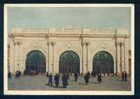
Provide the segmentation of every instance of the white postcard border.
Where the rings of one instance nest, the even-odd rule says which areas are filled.
[[[4,77],[4,81],[3,79],[4,85],[4,94],[7,95],[134,95],[134,81],[135,83],[134,74],[134,42],[134,4],[5,4],[4,7],[4,71],[3,69]],[[12,90],[8,90],[8,71],[7,66],[8,68],[7,59],[7,50],[8,34],[8,26],[7,21],[8,23],[8,19],[7,12],[8,14],[7,8],[10,7],[130,7],[131,9],[131,42],[132,54],[131,71],[132,69],[131,74],[131,91],[59,91],[61,90],[55,91],[46,91],[42,90],[38,91],[34,91],[30,90],[31,91]]]

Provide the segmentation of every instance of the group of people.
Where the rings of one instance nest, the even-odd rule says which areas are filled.
[[[60,80],[60,74],[55,74],[53,78],[53,76],[50,72],[50,74],[47,73],[48,79],[48,84],[46,85],[53,87],[59,88]],[[61,87],[66,88],[68,87],[69,74],[64,73],[61,77],[62,83],[63,86]],[[54,82],[55,85],[53,85],[53,80]]]
[[[51,73],[50,74],[48,73],[46,74],[48,78],[48,83],[47,84],[48,86],[57,88],[61,87],[60,85],[60,79],[62,83],[61,82],[62,86],[62,88],[67,88],[69,84],[70,73],[69,75],[68,73],[58,74],[58,73],[54,75]],[[74,73],[73,78],[75,82],[77,82],[80,75],[81,76],[82,76],[84,80],[86,85],[88,85],[89,81],[92,75],[93,78],[93,75],[89,72],[88,71],[85,75],[77,73]],[[100,72],[97,76],[97,80],[99,84],[102,80],[102,77]]]
[[[91,73],[90,75],[90,72],[87,72],[84,76],[85,84],[88,85],[90,77],[90,76],[95,77],[96,77],[95,73]],[[101,83],[102,79],[101,73],[98,73],[97,75],[97,79],[98,83]]]
[[[67,88],[69,84],[69,79],[71,74],[67,73],[63,73],[59,74],[58,73],[54,75],[52,73],[48,73],[48,71],[46,74],[48,78],[48,82],[47,85],[51,87],[56,87],[57,88],[61,87],[60,84],[60,80],[61,82],[62,88]],[[91,72],[87,72],[86,74],[82,74],[81,72],[81,74],[77,73],[74,73],[73,76],[74,81],[77,82],[80,75],[82,77],[85,82],[85,85],[89,85],[88,84],[90,80],[90,78],[96,77],[97,78],[97,82],[100,83],[102,82],[102,77],[101,73],[96,73],[96,74],[93,72],[89,73]],[[125,71],[123,72],[122,73],[122,81],[127,81],[127,72]],[[20,71],[16,71],[15,77],[17,78],[21,76],[21,72]],[[9,71],[8,76],[9,79],[10,77],[11,79],[12,75]]]
[[[17,78],[21,76],[21,72],[20,71],[16,71],[15,76]],[[10,72],[8,72],[8,78],[12,78],[12,73]]]

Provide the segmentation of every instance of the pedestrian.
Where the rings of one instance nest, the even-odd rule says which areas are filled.
[[[59,80],[60,76],[61,75],[57,74],[54,76],[55,86],[57,89],[59,86]]]
[[[86,85],[88,85],[90,76],[90,74],[91,73],[87,72],[84,77],[84,78]]]
[[[94,78],[94,71],[92,71],[91,74]]]
[[[15,74],[16,78],[17,78],[21,76],[21,72],[19,70],[17,71],[16,72],[16,76]]]
[[[80,74],[81,78],[83,75],[82,71]]]
[[[124,81],[127,81],[127,73],[128,72],[124,71]]]
[[[68,75],[64,73],[62,76],[62,80],[63,88],[67,88],[68,84]]]
[[[122,72],[122,81],[124,81],[124,72]]]
[[[70,79],[70,74],[68,73],[66,73],[66,76],[67,80]]]
[[[100,84],[102,82],[102,78],[101,73],[99,73],[97,79]]]
[[[11,72],[8,72],[8,78],[12,78]]]
[[[47,78],[49,75],[49,73],[47,71],[46,74]]]
[[[48,77],[48,85],[52,87],[53,85],[52,77],[53,79],[51,72]]]
[[[93,76],[96,77],[96,72],[95,73],[94,71]]]
[[[76,83],[78,79],[78,73],[74,73],[74,79]]]

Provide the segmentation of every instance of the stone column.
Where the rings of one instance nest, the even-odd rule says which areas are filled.
[[[9,37],[8,43],[9,41],[9,47],[8,45],[9,49],[9,53],[6,54],[10,54],[6,56],[9,57],[9,62],[8,66],[7,66],[9,71],[13,74],[14,74],[14,36],[12,35],[7,36]]]
[[[120,44],[121,43],[117,42],[117,74],[120,74],[121,72],[121,70],[120,65],[121,67],[120,60]]]
[[[16,50],[15,54],[16,54],[15,58],[16,56],[16,66],[17,66],[16,70],[21,71],[21,59],[20,55],[21,57],[20,53],[21,55],[20,48],[21,42],[17,41],[16,44],[15,48]]]
[[[14,42],[14,69],[15,67],[14,72],[16,72],[19,68],[19,64],[18,57],[19,59],[18,54],[18,43],[16,42]]]
[[[48,63],[48,67],[46,67],[46,71],[48,71],[49,74],[50,72],[50,63],[49,65],[50,61],[50,42],[48,40],[47,44],[48,50],[48,61],[45,61]],[[47,66],[47,65],[46,64],[46,66]],[[48,69],[49,70],[47,70],[47,69]]]
[[[86,64],[87,64],[86,61],[86,47],[85,42],[82,43],[83,47],[83,73],[84,73],[88,72],[85,70],[87,69]]]
[[[9,56],[9,66],[8,66],[11,73],[14,73],[14,56],[13,49],[14,51],[14,46],[12,42],[10,42],[9,49],[9,54],[8,52]]]
[[[89,58],[88,60],[88,50],[89,42],[87,42],[85,43],[86,47],[86,72],[90,71],[89,70],[89,65],[88,67],[89,63],[88,65]]]
[[[54,62],[54,50],[55,42],[51,42],[52,54],[52,65],[51,63],[52,69],[52,73],[56,72],[55,71]]]
[[[123,59],[122,54],[123,53],[122,46],[122,42],[119,43],[120,47],[120,73],[122,73],[123,69],[122,71],[123,64],[122,57]]]
[[[122,58],[121,57],[122,60],[122,72],[125,71],[125,61],[124,56],[125,58],[124,47],[124,42],[120,42],[122,43],[121,50],[122,54],[121,52]]]
[[[16,62],[15,58],[16,60],[15,55],[15,42],[13,42],[13,51],[12,49],[13,55],[12,54],[13,64],[13,72],[14,70],[13,74],[15,74],[16,70],[16,67],[15,60]]]
[[[26,63],[24,59],[24,46],[22,41],[20,44],[20,64],[21,68],[20,68],[22,72],[23,74],[26,67],[25,66]]]
[[[81,46],[82,56],[82,60],[81,58],[82,64],[81,63],[82,68],[81,66],[82,70],[81,73],[85,72],[84,71],[84,62],[83,57],[84,59],[83,47],[84,47],[83,38],[81,38]]]
[[[125,40],[125,64],[126,72],[129,73],[129,44],[130,44],[127,38]]]
[[[23,72],[22,65],[22,56],[21,58],[22,50],[21,52],[22,48],[21,50],[22,44],[23,43],[18,41],[17,43],[18,49],[17,48],[18,52],[18,70],[22,72]]]
[[[124,38],[123,45],[123,49],[124,53],[123,51],[124,55],[124,71],[126,71],[126,62],[125,64],[126,60],[125,62],[126,58],[125,55],[126,57],[125,50],[125,40]]]
[[[115,51],[116,49],[115,53],[116,57],[115,58],[116,67],[116,71],[113,72],[117,75],[118,71],[118,51],[117,46],[118,48],[117,43],[115,40]]]

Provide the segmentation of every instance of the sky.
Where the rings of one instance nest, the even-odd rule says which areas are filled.
[[[33,7],[8,7],[8,28],[10,32],[13,28],[52,28],[50,27],[56,28],[69,26],[69,25],[73,27],[90,28],[119,28],[130,29],[130,8],[126,7],[37,7],[39,8]]]

